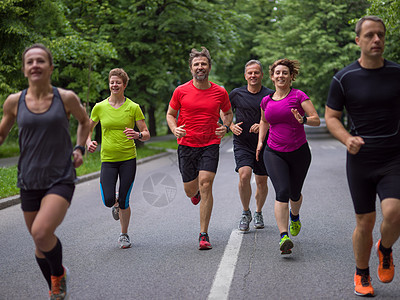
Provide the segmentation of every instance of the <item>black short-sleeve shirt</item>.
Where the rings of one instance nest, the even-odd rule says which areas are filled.
[[[251,126],[255,123],[259,123],[261,116],[260,104],[262,99],[266,96],[274,92],[274,91],[270,89],[263,86],[259,92],[255,94],[252,93],[247,90],[247,86],[242,86],[231,91],[229,97],[231,104],[232,109],[236,116],[236,123],[243,122],[241,126],[243,130],[242,134],[238,136],[234,135],[234,144],[243,146],[248,147],[252,149],[257,147],[258,139],[258,135],[253,133],[249,133]]]
[[[383,67],[376,69],[363,69],[357,60],[337,73],[332,80],[327,101],[327,107],[341,112],[345,108],[350,116],[352,123],[351,134],[363,137],[366,142],[366,148],[370,147],[377,148],[398,146],[390,145],[396,136],[400,137],[399,131],[400,123],[400,64],[385,60]],[[399,141],[398,137],[394,140]]]

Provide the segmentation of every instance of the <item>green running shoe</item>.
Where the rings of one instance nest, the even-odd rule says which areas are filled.
[[[280,250],[282,255],[289,254],[293,253],[292,252],[291,250],[294,246],[293,243],[290,238],[286,235],[284,235],[281,239],[279,244],[280,246]]]
[[[296,221],[291,221],[290,226],[290,234],[293,236],[297,236],[299,233],[301,229],[301,224],[300,220]]]

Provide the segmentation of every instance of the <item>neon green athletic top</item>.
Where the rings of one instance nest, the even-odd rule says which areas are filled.
[[[124,133],[125,127],[134,128],[136,121],[145,119],[143,113],[139,105],[127,98],[122,106],[116,109],[110,105],[107,98],[95,105],[91,113],[91,118],[95,123],[100,121],[102,130],[101,157],[101,162],[110,162],[123,161],[136,158],[136,148],[134,140],[128,139]]]

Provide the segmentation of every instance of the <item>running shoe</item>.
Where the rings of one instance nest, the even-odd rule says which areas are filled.
[[[279,244],[280,246],[280,250],[282,255],[289,254],[293,253],[291,249],[294,247],[293,243],[289,237],[290,236],[284,235],[281,239]]]
[[[191,198],[192,203],[195,205],[196,205],[200,202],[201,198],[201,197],[199,190],[195,196]]]
[[[60,276],[51,276],[51,281],[52,289],[50,295],[50,299],[53,300],[57,300],[68,299],[69,295],[67,291],[67,285],[69,280],[70,274],[68,268],[64,267],[64,274]]]
[[[254,215],[254,226],[256,229],[260,229],[264,228],[264,224],[262,212],[255,212]]]
[[[249,209],[247,212],[243,212],[239,223],[239,227],[238,227],[240,231],[249,231],[249,225],[252,220],[251,212]]]
[[[120,234],[118,241],[119,247],[122,249],[130,248],[131,246],[130,238],[129,238],[128,234]]]
[[[112,215],[115,220],[119,220],[119,204],[117,204],[113,206],[112,209]]]
[[[207,250],[212,249],[212,247],[209,241],[209,237],[207,233],[200,233],[199,238],[199,250]]]
[[[357,273],[355,273],[354,278],[354,287],[355,285],[354,293],[359,296],[363,296],[372,297],[374,296],[374,290],[371,284],[371,278],[368,274],[362,275],[357,275]]]
[[[390,255],[384,255],[379,249],[379,247],[381,243],[381,238],[376,244],[376,250],[378,257],[379,261],[379,265],[377,271],[377,276],[380,281],[384,283],[388,283],[392,281],[394,277],[394,270],[393,257],[391,252]]]
[[[289,227],[290,231],[290,234],[293,236],[297,236],[299,233],[301,229],[301,224],[300,220],[296,221],[292,221],[291,219],[290,228]]]

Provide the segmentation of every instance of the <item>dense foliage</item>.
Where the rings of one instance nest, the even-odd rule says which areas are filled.
[[[109,94],[107,81],[109,69],[122,66],[128,73],[131,79],[125,94],[140,104],[145,113],[152,135],[166,133],[165,112],[172,92],[176,86],[190,79],[188,64],[188,54],[191,48],[205,46],[210,50],[213,60],[211,80],[224,86],[228,91],[245,83],[243,76],[243,68],[246,61],[253,58],[259,59],[264,63],[265,85],[272,87],[268,77],[268,65],[278,58],[286,57],[299,60],[301,64],[301,73],[294,86],[301,89],[310,96],[322,114],[329,84],[333,74],[358,56],[358,51],[354,41],[354,20],[368,13],[382,17],[388,25],[386,57],[395,61],[400,61],[400,27],[399,22],[400,0],[389,1],[371,0],[224,0],[112,0],[1,0],[0,5],[0,102],[1,106],[8,94],[26,88],[26,81],[21,73],[20,56],[24,48],[35,42],[41,42],[48,46],[54,55],[55,69],[52,79],[54,85],[74,90],[86,105],[88,112],[95,103],[105,98]]]

